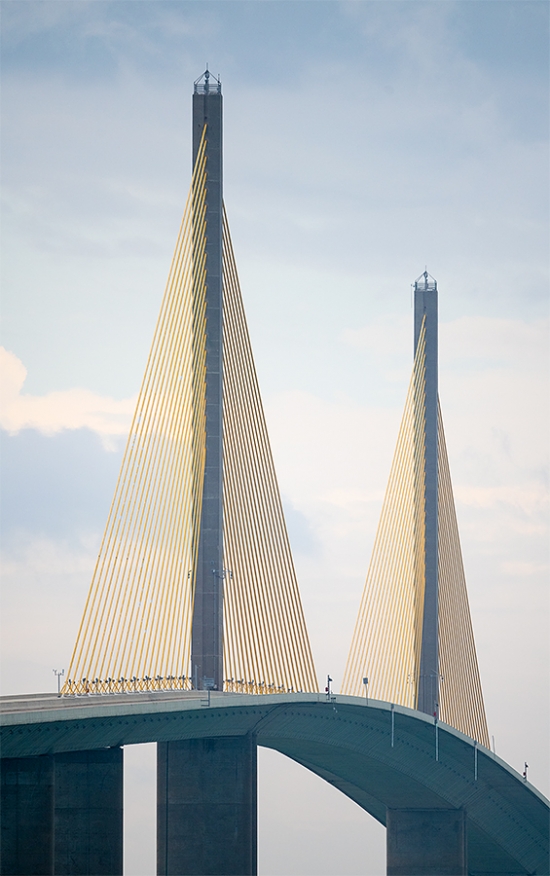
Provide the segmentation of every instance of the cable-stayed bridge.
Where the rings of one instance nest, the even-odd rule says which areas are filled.
[[[256,874],[256,750],[259,743],[285,753],[337,786],[387,827],[388,874],[548,873],[548,803],[490,750],[471,624],[437,386],[437,283],[426,272],[414,283],[414,370],[340,695],[320,694],[280,499],[223,199],[222,98],[220,82],[206,73],[196,82],[193,98],[193,170],[191,187],[113,501],[62,695],[4,699],[2,736],[2,874],[121,874],[123,745],[148,741],[158,742],[157,838],[158,874]]]

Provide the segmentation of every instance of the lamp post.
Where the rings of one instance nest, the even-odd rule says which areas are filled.
[[[64,676],[64,668],[60,671],[59,671],[55,669],[53,671],[57,678],[58,697],[59,695],[60,697],[60,686],[61,677]]]
[[[366,704],[368,707],[368,677],[363,677],[363,684],[365,688]]]

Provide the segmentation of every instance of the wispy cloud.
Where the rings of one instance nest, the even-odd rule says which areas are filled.
[[[63,430],[87,428],[99,435],[106,449],[115,449],[115,438],[127,435],[136,402],[135,398],[117,400],[83,389],[76,388],[64,391],[54,391],[41,396],[22,393],[28,370],[16,355],[0,346],[0,427],[13,435],[26,428],[33,428],[47,435],[52,435]]]

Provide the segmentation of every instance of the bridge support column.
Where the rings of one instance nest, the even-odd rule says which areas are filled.
[[[468,871],[466,835],[466,814],[464,810],[453,810],[388,809],[386,825],[387,829],[387,876],[467,876]]]
[[[1,831],[0,873],[4,876],[40,876],[53,873],[53,817],[54,779],[53,758],[47,755],[33,757],[15,758],[4,758],[0,760],[1,782],[1,794],[0,809]]]
[[[54,758],[54,873],[58,876],[122,876],[123,868],[123,750],[119,747],[57,754]]]
[[[161,876],[257,876],[257,751],[255,735],[197,739],[158,744],[157,813],[157,873]]]

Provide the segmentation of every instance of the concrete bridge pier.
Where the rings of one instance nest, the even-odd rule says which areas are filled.
[[[54,876],[122,876],[123,868],[123,751],[121,746],[96,750],[55,754],[53,831],[54,839]]]
[[[157,780],[157,876],[257,876],[257,747],[255,734],[243,736],[194,739],[158,744]]]
[[[1,837],[0,872],[3,876],[115,876],[123,876],[123,753],[120,747],[18,758],[1,759]]]
[[[4,876],[42,876],[53,873],[53,831],[54,767],[53,757],[48,754],[34,757],[2,758],[0,762],[1,784],[0,816],[1,828],[0,873]]]
[[[388,809],[386,822],[387,834],[387,876],[468,876],[466,825],[466,813],[464,809]]]

